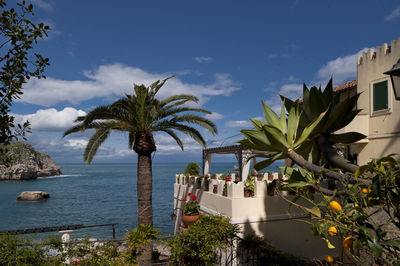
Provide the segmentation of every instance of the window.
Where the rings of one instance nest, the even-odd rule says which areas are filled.
[[[377,82],[372,84],[372,113],[374,113],[384,111],[389,111],[390,108],[389,103],[388,82],[386,79],[385,81]]]

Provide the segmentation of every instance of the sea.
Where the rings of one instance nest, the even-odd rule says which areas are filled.
[[[137,198],[136,194],[137,170],[137,164],[89,164],[59,164],[63,175],[24,181],[0,181],[0,231],[32,228],[82,224],[86,225],[118,223],[115,227],[117,239],[122,239],[128,230],[134,229],[137,225]],[[162,236],[167,236],[173,233],[173,185],[175,181],[175,174],[182,173],[187,163],[153,163],[153,219],[154,227],[162,231]],[[71,237],[78,238],[86,236],[98,239],[112,239],[112,227],[97,227],[75,230],[71,233]],[[48,200],[40,202],[20,202],[15,200],[22,191],[36,191],[36,190],[48,192],[51,196]],[[221,173],[234,170],[235,162],[228,163],[212,163],[210,172]],[[51,235],[59,235],[59,232],[34,234],[34,238],[45,238]]]

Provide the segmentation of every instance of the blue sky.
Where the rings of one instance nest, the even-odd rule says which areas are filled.
[[[32,80],[26,84],[22,98],[12,106],[12,111],[20,122],[25,119],[31,121],[33,133],[29,137],[29,142],[38,149],[52,156],[58,163],[82,161],[82,153],[90,133],[74,134],[65,139],[61,138],[63,131],[72,125],[75,118],[86,113],[96,106],[111,103],[126,93],[132,93],[133,83],[148,85],[154,81],[175,74],[176,78],[169,80],[159,93],[162,97],[179,93],[190,93],[199,97],[201,106],[213,112],[210,117],[217,124],[220,134],[216,136],[203,132],[211,146],[229,144],[238,139],[240,129],[250,127],[248,117],[262,117],[261,98],[275,109],[280,108],[279,94],[295,98],[300,96],[302,83],[313,85],[325,84],[333,74],[335,84],[339,84],[356,78],[356,59],[359,52],[400,37],[400,3],[394,0],[340,1],[289,0],[285,1],[112,1],[81,1],[31,0],[36,14],[33,21],[47,23],[52,28],[47,39],[39,42],[36,51],[49,58],[51,66],[46,69],[47,80]],[[156,162],[201,160],[201,147],[184,135],[185,152],[181,152],[172,139],[159,133],[155,135],[158,148],[154,158]],[[135,162],[136,158],[133,152],[127,149],[127,136],[116,132],[101,148],[94,162]]]

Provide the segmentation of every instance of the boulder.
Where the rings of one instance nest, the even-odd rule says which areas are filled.
[[[22,180],[35,179],[38,177],[44,177],[61,175],[60,167],[56,165],[49,155],[36,151],[30,144],[19,142],[0,147],[6,152],[0,153],[0,180]]]
[[[50,198],[50,196],[47,192],[39,191],[24,191],[18,196],[17,200],[20,201],[41,201]]]

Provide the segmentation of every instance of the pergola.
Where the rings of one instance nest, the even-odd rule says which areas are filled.
[[[240,181],[244,181],[246,180],[250,170],[251,161],[247,159],[254,154],[265,154],[265,152],[249,149],[241,145],[233,145],[231,146],[225,146],[210,148],[203,149],[202,158],[203,173],[205,176],[209,172],[212,154],[234,154],[237,159],[239,167],[239,173]],[[253,158],[253,167],[257,159]]]

